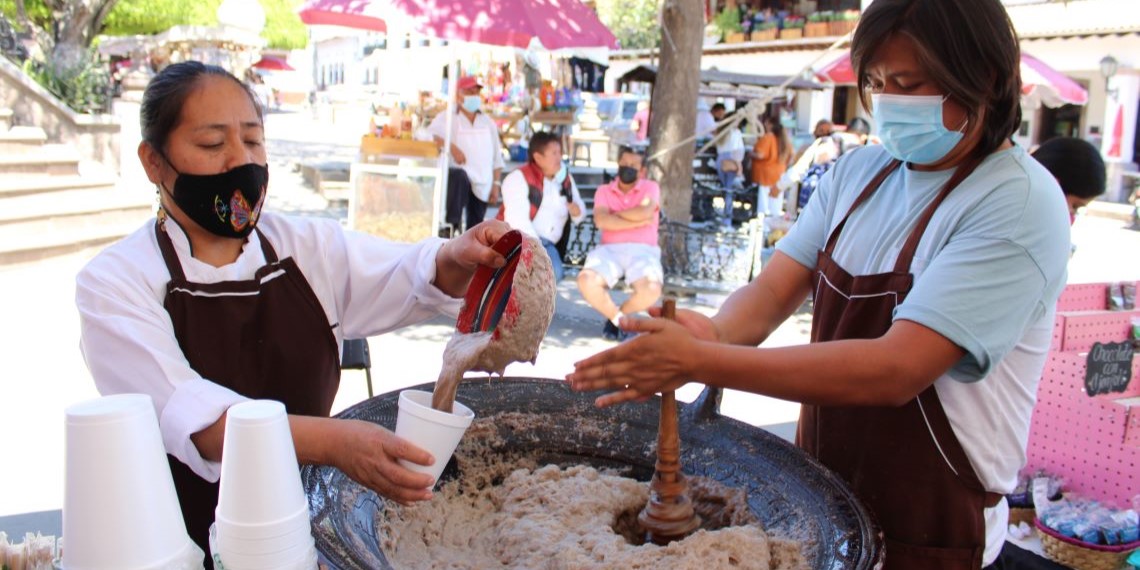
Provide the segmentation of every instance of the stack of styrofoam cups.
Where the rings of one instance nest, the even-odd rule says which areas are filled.
[[[398,410],[395,434],[426,450],[433,455],[435,462],[429,466],[418,465],[404,460],[399,460],[400,464],[410,470],[430,474],[433,478],[433,486],[450,460],[459,442],[474,418],[474,411],[459,402],[453,402],[452,414],[431,408],[432,393],[414,390],[405,390],[400,393],[398,401]]]
[[[199,570],[203,568],[204,553],[189,538],[179,505],[151,397],[141,394],[122,394],[81,402],[66,409],[66,474],[62,529],[66,542],[61,564],[64,570]]]
[[[210,538],[215,568],[229,570],[310,570],[317,568],[317,554],[311,532],[308,506],[302,485],[295,451],[284,405],[277,401],[255,400],[233,405],[227,413],[221,470],[219,499]]]

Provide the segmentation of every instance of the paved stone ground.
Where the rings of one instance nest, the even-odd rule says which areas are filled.
[[[0,268],[0,426],[4,452],[0,461],[0,530],[16,537],[31,529],[57,534],[64,481],[64,444],[63,411],[67,405],[98,396],[78,349],[78,318],[74,305],[74,276],[97,251],[92,250],[25,265]],[[303,184],[296,165],[303,160],[353,160],[356,134],[340,132],[301,113],[271,113],[267,121],[271,161],[270,210],[343,219],[346,211],[334,207]],[[378,393],[435,381],[443,348],[453,329],[453,322],[440,318],[370,340],[375,388]],[[582,300],[570,278],[559,286],[555,318],[536,363],[510,365],[506,375],[560,378],[572,369],[574,362],[613,345],[600,337],[602,321]],[[1140,232],[1126,230],[1121,220],[1082,216],[1073,229],[1077,250],[1070,264],[1070,282],[1092,282],[1140,278]],[[726,415],[789,437],[800,406],[796,404],[730,390],[724,398],[722,410]],[[783,325],[766,345],[783,346],[807,342],[811,316],[803,311]],[[363,371],[345,371],[333,411],[339,411],[367,397]],[[680,298],[679,306],[712,314],[717,299]],[[692,384],[679,391],[679,400],[692,401],[701,387]]]

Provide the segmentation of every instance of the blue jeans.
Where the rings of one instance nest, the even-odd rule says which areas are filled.
[[[724,160],[731,159],[735,160],[731,153],[718,153],[716,167],[719,182],[722,188],[727,188],[734,185],[738,176],[739,172],[727,172],[723,171],[721,166]],[[741,165],[738,161],[738,167]]]
[[[540,238],[542,244],[550,258],[552,263],[552,267],[556,283],[563,279],[565,271],[558,251],[554,243],[544,238]]]

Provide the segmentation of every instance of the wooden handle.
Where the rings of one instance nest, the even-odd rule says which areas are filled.
[[[676,299],[672,297],[666,297],[662,303],[662,318],[670,320],[675,320],[676,314]]]

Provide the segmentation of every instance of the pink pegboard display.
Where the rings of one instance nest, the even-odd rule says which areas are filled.
[[[1032,417],[1028,448],[1027,471],[1042,469],[1064,477],[1068,489],[1083,496],[1121,506],[1127,504],[1133,496],[1140,494],[1140,379],[1140,359],[1134,357],[1132,365],[1132,380],[1126,392],[1088,397],[1083,390],[1087,355],[1070,352],[1051,352],[1038,391],[1038,400]]]
[[[1107,301],[1107,283],[1092,283],[1088,284],[1070,284],[1065,287],[1057,302],[1057,311],[1075,311],[1104,310],[1108,308]]]
[[[1120,342],[1130,338],[1131,320],[1140,317],[1140,310],[1118,311],[1096,310],[1098,311],[1070,311],[1057,313],[1053,334],[1052,350],[1069,352],[1088,351],[1094,343]]]

